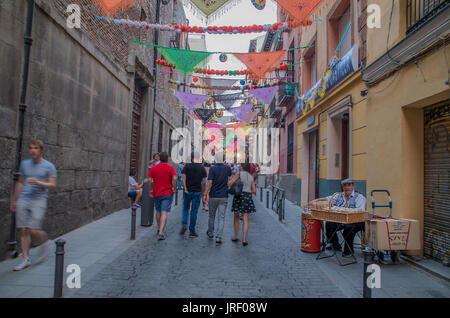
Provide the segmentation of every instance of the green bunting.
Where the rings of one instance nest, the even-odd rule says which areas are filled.
[[[208,57],[212,53],[208,52],[196,51],[183,50],[172,48],[162,47],[158,47],[159,52],[161,53],[168,62],[175,66],[178,72],[188,73],[201,62]]]

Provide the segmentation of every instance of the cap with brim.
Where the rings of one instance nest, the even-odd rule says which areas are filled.
[[[354,181],[352,179],[348,178],[346,179],[345,179],[341,181],[341,185],[348,183],[354,184]]]

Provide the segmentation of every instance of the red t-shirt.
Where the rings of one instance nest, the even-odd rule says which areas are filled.
[[[172,181],[172,177],[176,175],[175,169],[170,165],[166,163],[161,162],[150,169],[148,176],[149,178],[153,178],[153,196],[158,197],[168,195],[173,195],[172,187],[173,187]]]

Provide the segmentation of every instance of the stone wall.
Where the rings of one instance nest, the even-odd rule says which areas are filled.
[[[153,82],[152,71],[147,68],[153,67],[153,49],[132,44],[130,40],[153,41],[153,32],[133,30],[106,23],[95,18],[98,13],[90,0],[36,0],[33,25],[33,44],[31,49],[30,68],[24,130],[23,159],[27,158],[27,142],[33,138],[43,139],[45,146],[44,157],[55,164],[58,172],[57,189],[50,192],[44,228],[53,238],[129,205],[126,195],[129,169],[131,120],[134,85],[138,77],[147,90],[141,125],[141,161],[145,164],[149,157],[150,132],[153,107]],[[11,224],[9,206],[12,187],[16,146],[19,98],[23,60],[23,39],[26,15],[26,0],[0,1],[0,74],[0,184],[0,259],[4,258]],[[66,6],[70,3],[80,4],[82,11],[82,29],[68,29],[66,25]],[[138,20],[144,15],[147,21],[154,21],[154,1],[149,0],[141,6],[131,9],[123,14],[129,18]],[[176,126],[179,112],[166,108],[175,103],[158,102],[158,107],[170,125]],[[176,22],[172,5],[161,6],[162,21]],[[164,88],[158,92],[162,101],[169,100],[170,90]]]

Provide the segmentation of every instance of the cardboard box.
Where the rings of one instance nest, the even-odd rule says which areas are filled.
[[[419,223],[417,220],[405,219],[383,219],[377,220],[376,219],[367,221],[368,225],[366,231],[368,246],[377,250],[416,250],[421,249],[422,245],[420,240]]]

